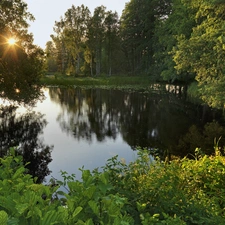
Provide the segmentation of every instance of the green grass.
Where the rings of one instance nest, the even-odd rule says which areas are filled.
[[[46,77],[41,78],[41,82],[43,85],[54,86],[105,86],[123,86],[127,85],[140,86],[146,87],[152,84],[153,83],[150,78],[151,77],[143,76],[137,76],[133,77],[127,76],[121,76],[101,77],[103,76],[95,77],[84,77],[78,78],[80,77],[58,76],[48,76],[50,77],[44,76]]]

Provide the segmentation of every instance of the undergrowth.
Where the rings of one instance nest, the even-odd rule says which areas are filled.
[[[128,225],[169,224],[174,225],[179,224],[225,224],[224,210],[225,206],[225,157],[219,154],[218,148],[215,148],[216,155],[212,156],[203,155],[197,150],[194,159],[183,158],[168,162],[163,162],[158,159],[152,161],[147,151],[139,151],[137,159],[133,162],[127,164],[116,156],[108,160],[100,173],[98,169],[93,170],[93,171],[82,169],[82,180],[76,180],[75,175],[70,175],[62,171],[62,181],[54,180],[48,185],[36,184],[32,177],[26,173],[26,169],[22,163],[22,158],[11,155],[0,159],[0,225],[71,225],[78,224],[93,225],[102,224],[115,225],[119,224]]]

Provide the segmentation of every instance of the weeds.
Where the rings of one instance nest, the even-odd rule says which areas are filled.
[[[141,225],[154,224],[156,225],[161,224],[181,225],[186,224],[225,224],[225,217],[224,213],[225,203],[225,157],[218,153],[218,149],[215,146],[216,154],[213,156],[202,155],[198,148],[194,159],[183,158],[167,162],[163,162],[159,160],[152,161],[147,151],[139,151],[138,157],[135,161],[128,164],[120,161],[117,156],[109,159],[101,172],[97,168],[93,171],[81,169],[82,175],[82,180],[76,180],[74,175],[69,175],[65,172],[62,172],[63,181],[54,181],[54,185],[47,186],[35,183],[31,176],[26,174],[21,158],[15,157],[13,155],[0,159],[1,166],[0,173],[0,224],[28,225],[46,225],[53,224],[64,225],[84,224],[88,225],[107,224]],[[60,191],[60,185],[68,187],[66,192]]]

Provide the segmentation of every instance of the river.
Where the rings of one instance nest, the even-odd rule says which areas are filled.
[[[146,148],[154,155],[158,154],[162,158],[168,154],[172,157],[194,154],[195,148],[200,147],[207,153],[213,153],[214,138],[219,139],[224,133],[224,123],[222,111],[213,110],[206,106],[188,101],[184,88],[168,85],[161,89],[154,87],[152,91],[138,90],[121,90],[93,88],[65,88],[53,87],[44,89],[45,100],[37,102],[35,107],[30,109],[9,107],[2,104],[1,117],[1,153],[11,146],[17,146],[19,150],[25,157],[27,161],[31,161],[30,168],[35,176],[40,176],[40,182],[45,178],[47,182],[51,177],[61,179],[60,171],[66,171],[70,174],[76,174],[77,179],[81,179],[79,168],[92,169],[104,166],[108,159],[116,155],[127,162],[132,161],[137,158],[137,147]],[[220,142],[221,147],[224,142],[222,138]]]

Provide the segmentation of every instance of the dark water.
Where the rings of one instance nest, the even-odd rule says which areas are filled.
[[[2,105],[0,122],[1,130],[1,152],[3,156],[10,146],[16,146],[26,160],[32,162],[29,169],[34,176],[39,176],[41,182],[47,174],[47,180],[51,177],[60,178],[60,169],[69,173],[76,173],[79,179],[79,169],[83,166],[87,169],[92,169],[103,166],[110,157],[117,155],[128,162],[136,159],[136,147],[146,148],[162,157],[166,155],[184,156],[188,154],[194,154],[195,148],[199,147],[209,154],[213,152],[214,137],[218,139],[225,134],[222,112],[213,110],[205,106],[194,104],[187,100],[184,89],[180,87],[166,86],[162,89],[156,90],[150,92],[96,89],[64,88],[49,88],[44,90],[46,98],[43,102],[38,102],[36,107],[29,111],[8,106]],[[222,147],[224,142],[223,137],[219,142]]]

